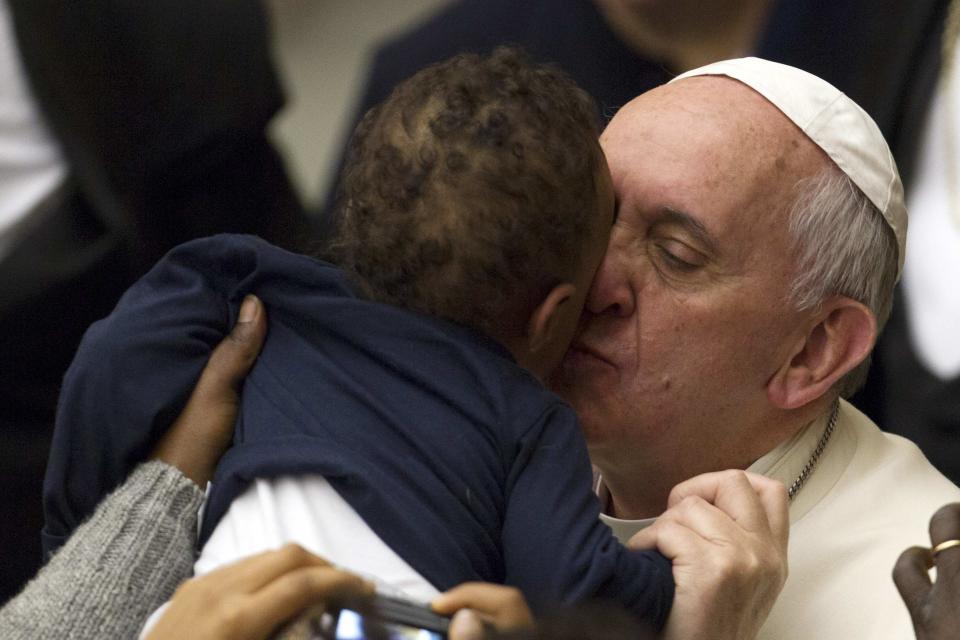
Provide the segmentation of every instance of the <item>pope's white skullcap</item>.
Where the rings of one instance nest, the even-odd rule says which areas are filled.
[[[902,184],[891,151],[874,120],[851,99],[827,82],[798,68],[752,57],[717,62],[687,72],[675,78],[671,82],[695,76],[720,75],[736,79],[758,92],[788,117],[815,143],[826,152],[829,156],[879,210],[894,233],[898,244],[898,278],[903,266],[907,225],[907,217]]]

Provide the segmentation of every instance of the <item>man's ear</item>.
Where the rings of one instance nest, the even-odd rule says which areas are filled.
[[[798,341],[781,368],[774,374],[767,384],[767,394],[770,401],[780,409],[792,409],[800,407],[822,396],[839,380],[863,361],[873,348],[877,335],[877,323],[873,313],[864,305],[847,297],[836,296],[827,300],[811,321],[809,329]]]
[[[535,353],[542,349],[545,345],[550,343],[559,321],[561,307],[572,297],[576,290],[575,284],[569,283],[561,283],[553,288],[531,314],[527,327],[528,348],[531,353]]]

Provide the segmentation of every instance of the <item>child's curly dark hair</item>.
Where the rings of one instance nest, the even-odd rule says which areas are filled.
[[[372,299],[434,315],[495,335],[497,330],[524,320],[552,287],[574,275],[597,203],[595,176],[601,164],[597,110],[593,100],[559,69],[533,64],[520,49],[501,47],[488,56],[464,54],[424,69],[397,87],[387,101],[367,112],[350,142],[338,200],[340,225],[332,253],[341,266],[353,274],[364,293]]]

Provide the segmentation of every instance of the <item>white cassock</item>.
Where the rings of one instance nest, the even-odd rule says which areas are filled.
[[[909,616],[891,578],[892,569],[900,553],[910,546],[929,546],[928,523],[933,513],[946,503],[960,501],[960,490],[937,471],[910,440],[884,432],[848,402],[841,401],[837,425],[816,467],[790,505],[789,578],[757,640],[847,640],[854,639],[889,640],[915,640],[915,636]],[[799,476],[825,430],[826,416],[755,462],[748,470],[782,481],[787,487]],[[623,543],[654,520],[624,520],[601,516]]]

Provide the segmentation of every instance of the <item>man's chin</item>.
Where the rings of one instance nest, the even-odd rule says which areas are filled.
[[[586,415],[588,417],[597,413],[598,404],[602,404],[603,392],[596,384],[596,380],[582,374],[578,375],[572,371],[564,371],[561,366],[548,382],[551,390],[573,407],[581,423]]]

